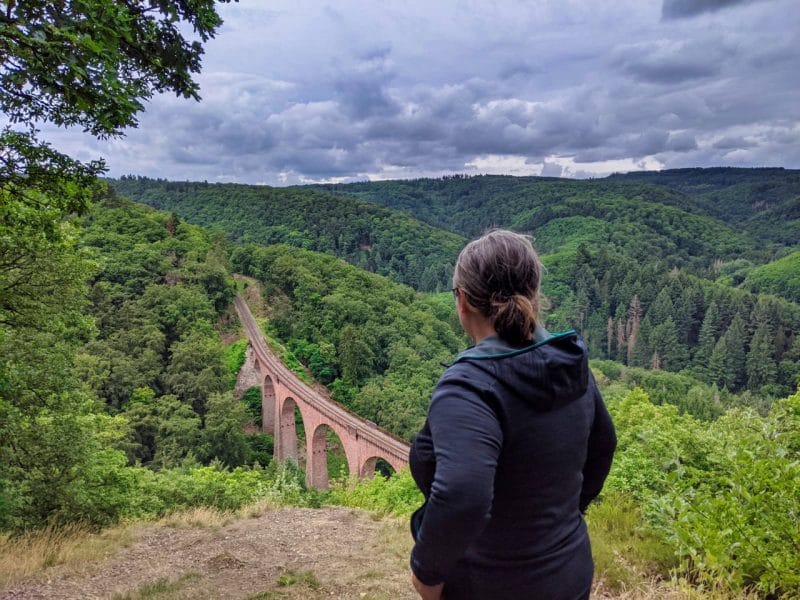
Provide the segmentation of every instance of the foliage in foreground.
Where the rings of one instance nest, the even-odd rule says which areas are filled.
[[[416,485],[408,469],[404,469],[386,478],[376,474],[373,478],[359,481],[353,478],[345,478],[335,481],[329,492],[329,501],[335,504],[366,509],[383,514],[391,514],[397,516],[404,516],[409,515],[423,503],[423,497]]]
[[[738,590],[753,589],[762,594],[800,594],[800,513],[796,510],[800,503],[800,392],[788,398],[775,402],[768,416],[762,417],[750,409],[733,409],[713,422],[701,422],[686,414],[680,415],[674,406],[654,406],[642,390],[634,390],[625,397],[609,400],[609,407],[618,429],[619,439],[618,453],[607,484],[607,491],[625,493],[639,499],[648,525],[672,548],[679,561],[675,573],[703,585]]]

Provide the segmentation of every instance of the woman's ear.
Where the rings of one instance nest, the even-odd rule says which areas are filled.
[[[459,314],[467,315],[476,312],[476,309],[468,301],[463,293],[460,293],[456,300],[456,307]]]

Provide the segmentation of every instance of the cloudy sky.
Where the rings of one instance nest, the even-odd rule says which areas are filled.
[[[797,0],[410,0],[403,2],[357,0],[240,0],[239,4],[219,6],[226,23],[206,49],[200,103],[164,96],[152,99],[137,128],[121,139],[100,142],[73,131],[47,130],[56,147],[85,159],[105,157],[113,177],[130,173],[165,178],[274,184],[436,176],[454,173],[500,173],[583,177],[630,170],[715,165],[800,167],[800,7]]]

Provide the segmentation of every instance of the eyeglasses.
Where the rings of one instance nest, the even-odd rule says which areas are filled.
[[[458,297],[460,293],[460,289],[456,287],[455,287],[451,289],[451,293],[452,292],[454,298],[458,298]]]

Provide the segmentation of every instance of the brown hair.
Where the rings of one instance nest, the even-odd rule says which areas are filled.
[[[541,279],[542,265],[528,238],[522,235],[505,230],[493,230],[466,245],[457,258],[452,284],[463,293],[470,304],[491,320],[499,336],[511,344],[518,345],[532,340],[540,305],[539,290]]]

